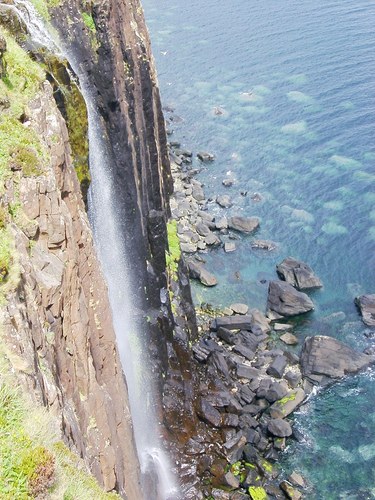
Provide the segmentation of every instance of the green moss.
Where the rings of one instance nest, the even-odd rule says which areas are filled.
[[[91,14],[84,12],[82,12],[82,18],[85,25],[92,33],[96,34],[96,28],[94,20]]]
[[[260,462],[262,469],[269,474],[272,474],[273,470],[273,467],[271,463],[264,459]]]
[[[249,493],[252,500],[267,500],[268,498],[268,496],[266,492],[263,487],[250,486],[249,489]]]
[[[292,392],[276,402],[278,403],[276,404],[281,405],[285,405],[286,403],[290,401],[294,401],[296,398],[296,393],[294,392]]]
[[[46,21],[50,21],[50,14],[49,9],[54,8],[55,8],[61,4],[61,0],[30,0],[38,14]]]
[[[166,260],[167,270],[170,277],[176,281],[177,279],[178,264],[181,257],[181,253],[178,235],[177,234],[177,222],[174,220],[167,222],[167,226],[168,246],[169,250],[166,253]]]
[[[0,231],[0,285],[6,281],[13,261],[12,254],[12,239],[9,233],[5,228],[1,228]]]

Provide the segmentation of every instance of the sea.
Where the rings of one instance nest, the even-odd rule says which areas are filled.
[[[330,335],[360,350],[375,346],[375,330],[363,325],[353,300],[362,293],[375,293],[375,0],[188,0],[142,0],[151,38],[163,103],[173,139],[194,152],[207,151],[215,155],[216,161],[203,165],[195,158],[193,166],[200,169],[197,177],[204,185],[209,212],[219,217],[233,215],[258,216],[261,222],[257,234],[236,240],[236,252],[226,253],[221,248],[203,255],[207,269],[218,277],[218,287],[208,288],[193,284],[195,304],[208,303],[218,308],[240,301],[265,312],[268,280],[277,278],[275,265],[289,255],[310,264],[325,286],[310,294],[316,306],[314,312],[294,320],[294,334],[300,339],[297,354],[306,335]],[[297,469],[309,482],[306,498],[323,500],[375,498],[375,369],[343,380],[312,397],[292,418],[303,439],[289,442],[279,464],[284,476]],[[266,239],[277,243],[274,251],[251,249],[253,239]],[[221,194],[229,194],[234,205],[228,209],[220,208],[214,200]],[[226,187],[221,183],[226,179],[234,180],[232,186]],[[274,345],[281,345],[274,334]]]

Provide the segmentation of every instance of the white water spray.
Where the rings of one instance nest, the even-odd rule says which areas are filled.
[[[80,70],[80,66],[71,53],[45,27],[43,22],[29,2],[24,0],[15,0],[15,7],[19,16],[27,26],[33,41],[63,55],[69,62],[80,81],[80,87],[87,106],[89,127],[89,150],[91,183],[88,195],[89,216],[93,231],[95,245],[108,286],[114,326],[122,365],[127,381],[136,445],[143,477],[154,483],[152,500],[170,500],[179,496],[178,491],[167,455],[161,445],[154,404],[154,382],[148,370],[150,364],[147,346],[147,333],[140,328],[140,318],[143,312],[136,309],[137,299],[133,291],[138,288],[132,286],[132,279],[137,279],[132,273],[123,239],[130,235],[122,234],[122,226],[116,204],[113,174],[111,167],[111,156],[101,118],[97,110],[86,75]]]

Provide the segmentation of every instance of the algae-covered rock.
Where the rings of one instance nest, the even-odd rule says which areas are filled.
[[[264,488],[260,486],[250,486],[249,489],[249,493],[252,500],[266,500],[269,498]]]

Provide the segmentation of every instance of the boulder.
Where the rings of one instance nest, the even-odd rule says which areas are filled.
[[[269,240],[262,240],[258,239],[251,242],[251,248],[256,249],[268,251],[271,251],[275,249],[277,244]]]
[[[233,242],[225,242],[224,246],[224,250],[227,254],[228,253],[232,252],[236,250],[236,244]]]
[[[360,310],[362,317],[364,323],[369,326],[375,326],[375,293],[370,295],[363,295],[356,298],[355,301],[356,304]]]
[[[222,181],[223,186],[227,187],[231,187],[233,185],[234,181],[234,180],[230,178],[227,178]]]
[[[267,374],[276,378],[282,378],[285,369],[287,365],[287,359],[282,355],[280,355],[275,358],[271,364],[267,369]]]
[[[280,278],[300,290],[308,289],[321,288],[323,285],[319,278],[314,273],[312,269],[306,264],[291,257],[288,257],[275,267]]]
[[[218,195],[216,199],[216,203],[223,208],[229,208],[232,206],[232,202],[231,198],[227,195]]]
[[[288,478],[288,481],[293,485],[303,488],[306,486],[306,482],[305,480],[298,472],[294,471],[293,471]]]
[[[284,437],[288,437],[292,435],[292,428],[290,424],[286,421],[282,419],[276,418],[278,419],[271,419],[269,423],[267,428],[269,433],[273,435],[274,436],[282,438]]]
[[[197,157],[203,162],[209,162],[214,161],[215,157],[213,154],[206,152],[202,151],[197,153]]]
[[[348,374],[355,373],[375,362],[375,356],[371,356],[358,352],[346,345],[336,339],[324,336],[314,336],[305,339],[300,357],[301,370],[304,377],[315,383],[326,384],[335,379],[340,378]]]
[[[276,331],[288,331],[292,329],[293,329],[293,325],[289,324],[278,323],[274,323],[273,325],[273,329]]]
[[[286,383],[282,384],[278,382],[272,382],[269,387],[265,395],[265,398],[271,403],[272,403],[281,399],[287,395],[288,391],[287,387],[286,389]],[[258,396],[258,391],[257,394]]]
[[[302,498],[302,494],[297,490],[289,483],[287,481],[283,481],[280,483],[280,487],[283,491],[288,499],[293,500],[299,500]]]
[[[189,274],[190,278],[197,279],[205,286],[210,287],[217,285],[218,282],[215,276],[205,269],[202,264],[193,261],[189,261],[188,264]]]
[[[280,340],[282,340],[285,344],[290,345],[297,345],[298,343],[298,339],[296,336],[289,332],[286,333],[280,336]]]
[[[205,224],[203,222],[196,224],[196,230],[199,235],[203,237],[205,237],[212,233],[211,232],[210,228]]]
[[[220,427],[222,422],[222,418],[220,412],[216,409],[205,399],[201,399],[200,405],[197,413],[200,418],[210,425],[214,427]]]
[[[291,413],[302,403],[305,398],[305,393],[302,389],[298,388],[297,389],[290,391],[281,399],[273,404],[270,408],[270,414],[272,418],[283,418],[287,416]]]
[[[238,329],[243,330],[250,330],[252,325],[253,319],[252,315],[235,315],[231,316],[218,317],[211,322],[211,330],[216,331],[221,327],[225,328],[229,330],[234,330]]]
[[[259,219],[255,217],[249,217],[236,216],[228,218],[228,227],[234,230],[245,233],[249,234],[258,229],[259,225]]]
[[[230,309],[232,309],[235,314],[246,315],[249,309],[249,308],[246,304],[240,303],[235,303],[230,305]]]
[[[310,298],[305,293],[297,291],[293,286],[286,282],[278,281],[270,281],[268,291],[267,312],[270,313],[275,313],[281,316],[294,316],[300,314],[305,313],[314,309],[314,305]]]
[[[219,219],[216,221],[215,219],[215,225],[217,230],[227,229],[228,227],[228,222],[226,217],[223,217]]]
[[[217,246],[221,244],[221,240],[213,233],[212,232],[206,236],[204,240],[205,243],[209,246]]]

